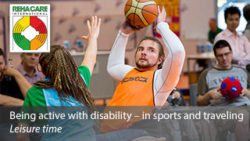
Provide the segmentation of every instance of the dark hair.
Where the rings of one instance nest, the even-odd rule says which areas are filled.
[[[244,18],[248,21],[250,21],[250,4],[247,4],[243,9],[243,14]]]
[[[231,6],[231,7],[226,8],[224,14],[225,22],[229,14],[231,15],[234,14],[238,14],[240,18],[241,16],[241,15],[240,11],[238,7]]]
[[[46,77],[50,79],[49,81],[40,81],[34,84],[46,89],[53,88],[58,92],[58,96],[62,99],[66,101],[66,97],[70,97],[71,96],[76,100],[82,103],[91,110],[92,109],[94,105],[93,100],[89,91],[89,90],[84,81],[81,77],[76,64],[75,63],[72,57],[68,51],[62,46],[58,45],[53,45],[55,46],[51,46],[51,50],[50,53],[45,53],[41,54],[39,60],[42,70]]]
[[[145,40],[149,40],[153,41],[157,43],[159,47],[159,58],[162,58],[162,60],[161,64],[158,65],[158,69],[161,69],[165,58],[165,54],[164,51],[163,46],[160,41],[156,38],[151,36],[147,36],[143,38],[139,43],[140,44]],[[137,49],[136,52],[137,54]]]
[[[1,47],[0,49],[0,56],[4,56],[2,57],[5,58],[5,55]]]
[[[230,44],[225,40],[220,40],[216,42],[213,48],[213,50],[216,57],[216,50],[220,48],[228,47],[231,52],[232,50]]]

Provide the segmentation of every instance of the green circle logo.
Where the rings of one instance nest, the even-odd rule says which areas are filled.
[[[36,16],[25,16],[17,22],[14,27],[13,32],[13,37],[15,42],[18,46],[24,50],[38,50],[45,42],[47,38],[47,29],[43,21]]]

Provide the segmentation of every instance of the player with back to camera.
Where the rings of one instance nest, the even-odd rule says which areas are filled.
[[[51,47],[50,53],[44,53],[40,55],[39,61],[42,71],[46,77],[46,79],[42,81],[37,82],[32,88],[28,90],[27,95],[24,102],[23,107],[34,107],[39,106],[44,107],[67,106],[71,107],[78,106],[82,106],[88,108],[90,111],[94,105],[93,100],[90,93],[88,88],[95,63],[96,63],[97,45],[97,39],[99,35],[101,20],[94,16],[93,15],[91,22],[87,21],[88,31],[88,36],[82,36],[82,38],[88,40],[88,45],[81,66],[77,67],[72,57],[65,47],[59,45],[55,45]],[[54,123],[58,124],[62,124],[63,128],[62,133],[58,134],[45,134],[42,136],[42,140],[79,140],[84,139],[90,141],[95,140],[95,131],[94,133],[92,122],[86,120],[82,121],[74,120],[58,120]],[[23,134],[19,134],[18,139],[23,140],[27,139],[27,136]],[[51,109],[47,107],[48,111]]]

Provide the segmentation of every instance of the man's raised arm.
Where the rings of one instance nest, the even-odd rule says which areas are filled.
[[[110,53],[107,66],[107,70],[109,74],[113,79],[117,81],[121,81],[125,76],[127,73],[133,69],[133,67],[128,65],[125,65],[125,55],[126,47],[130,33],[134,32],[133,30],[129,29],[128,24],[127,26],[125,22],[124,25],[120,30],[117,36]]]
[[[158,21],[157,30],[161,35],[168,53],[168,55],[165,59],[162,69],[156,72],[156,76],[154,80],[155,84],[154,86],[155,94],[155,102],[156,106],[161,106],[165,103],[167,98],[171,92],[177,84],[181,73],[185,58],[185,51],[183,45],[178,37],[169,29],[169,25],[165,22],[164,21],[164,14],[165,10],[164,7],[160,15],[159,13]]]

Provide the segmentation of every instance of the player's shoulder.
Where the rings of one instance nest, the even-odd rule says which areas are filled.
[[[27,95],[32,96],[30,97],[41,95],[43,95],[43,92],[41,87],[36,85],[32,86],[27,92]]]

